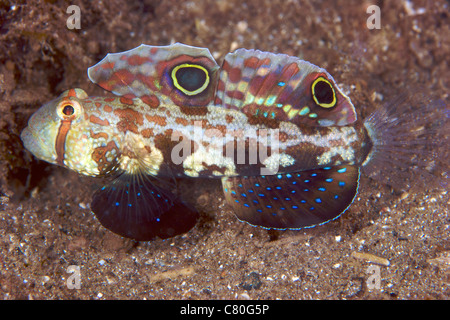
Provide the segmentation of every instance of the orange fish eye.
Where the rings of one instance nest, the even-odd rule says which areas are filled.
[[[72,101],[63,101],[58,105],[57,109],[57,113],[60,118],[65,121],[71,121],[78,117],[81,113],[82,108],[80,104],[76,101],[70,100]]]
[[[67,116],[70,116],[74,114],[75,112],[75,110],[72,105],[68,104],[66,105],[62,108],[62,113]]]

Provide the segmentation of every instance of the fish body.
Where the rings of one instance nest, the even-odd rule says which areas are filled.
[[[67,91],[44,107],[50,109],[42,119],[38,119],[38,113],[31,118],[30,123],[45,123],[44,127],[38,132],[30,128],[25,130],[23,136],[40,137],[52,136],[54,140],[38,144],[27,144],[27,148],[41,159],[70,168],[82,174],[92,176],[104,176],[119,168],[132,174],[137,168],[148,175],[187,177],[215,177],[253,175],[259,175],[262,168],[273,169],[274,173],[293,172],[342,164],[359,165],[366,159],[367,152],[363,145],[370,143],[366,130],[360,123],[348,126],[320,127],[299,126],[288,122],[278,122],[276,128],[269,128],[260,124],[250,124],[248,117],[244,113],[215,106],[196,107],[195,114],[191,115],[189,109],[184,112],[177,106],[170,103],[151,110],[140,99],[128,100],[120,98],[90,97],[80,89],[73,89]],[[48,121],[47,115],[58,106],[62,110],[69,103],[76,106],[80,113],[76,120],[65,122],[55,117],[53,121]],[[176,153],[185,149],[192,152],[183,156]],[[234,158],[239,150],[243,159]],[[251,158],[251,151],[256,152],[255,157]],[[271,155],[273,149],[278,152]],[[33,140],[24,138],[27,142]],[[276,150],[272,147],[276,144]]]
[[[94,194],[91,208],[103,225],[116,233],[139,240],[149,240],[155,237],[166,238],[188,231],[196,222],[199,213],[158,182],[160,178],[221,178],[225,197],[239,219],[265,228],[296,229],[322,224],[336,218],[348,208],[357,192],[361,168],[371,162],[378,147],[382,145],[375,120],[364,122],[357,118],[354,106],[325,70],[297,58],[273,53],[241,49],[227,55],[220,68],[207,49],[175,44],[163,47],[142,45],[130,51],[110,55],[87,71],[90,79],[105,89],[114,93],[116,97],[90,97],[81,89],[70,89],[42,107],[31,117],[22,137],[25,147],[40,159],[63,166],[88,176],[112,176],[112,180]]]

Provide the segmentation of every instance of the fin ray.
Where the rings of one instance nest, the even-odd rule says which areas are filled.
[[[449,145],[450,133],[449,121],[450,117],[450,108],[443,101],[430,99],[423,94],[423,90],[416,89],[417,93],[402,94],[393,101],[379,108],[364,120],[364,124],[371,139],[373,147],[362,167],[362,171],[369,177],[398,189],[409,189],[422,190],[426,188],[447,188],[450,163]]]

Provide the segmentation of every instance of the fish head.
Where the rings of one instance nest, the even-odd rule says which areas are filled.
[[[85,101],[88,97],[87,93],[81,89],[71,89],[64,92],[57,98],[41,106],[31,117],[28,122],[28,126],[21,132],[21,138],[26,149],[28,150],[37,158],[53,164],[57,164],[87,175],[96,175],[99,173],[95,163],[92,159],[93,141],[89,137],[89,124],[87,118],[86,105]]]

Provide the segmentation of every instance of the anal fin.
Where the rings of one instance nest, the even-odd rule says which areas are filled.
[[[238,218],[253,225],[277,229],[297,229],[314,226],[325,223],[336,218],[348,208],[357,193],[359,177],[359,167],[346,165],[304,171],[292,173],[263,176],[228,177],[222,179],[225,197],[228,203],[233,209]]]
[[[158,237],[163,239],[172,237],[189,231],[195,224],[198,217],[198,213],[180,200],[173,194],[169,191],[156,185],[147,177],[140,174],[125,174],[121,175],[94,193],[91,205],[92,210],[102,225],[106,228],[119,235],[141,241],[151,240]]]

